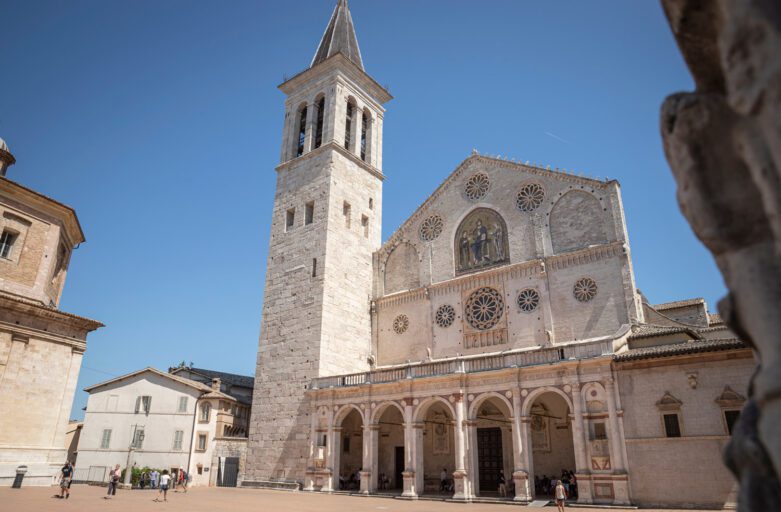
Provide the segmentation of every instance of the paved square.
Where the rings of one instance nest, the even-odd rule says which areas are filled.
[[[133,511],[138,512],[166,510],[188,512],[256,512],[260,510],[278,512],[310,511],[325,512],[375,512],[379,511],[398,512],[442,511],[455,512],[508,512],[512,510],[537,510],[556,511],[555,506],[543,509],[501,504],[463,504],[421,500],[413,501],[375,497],[369,498],[354,496],[232,488],[193,488],[187,494],[169,492],[168,502],[153,502],[158,491],[147,490],[119,491],[116,497],[109,500],[103,499],[107,488],[87,485],[73,485],[71,499],[63,500],[52,497],[60,490],[54,487],[50,488],[33,487],[20,489],[0,488],[0,510],[19,512],[44,512],[56,510],[83,512]],[[567,508],[572,511],[576,510],[598,512],[608,509],[580,508]]]

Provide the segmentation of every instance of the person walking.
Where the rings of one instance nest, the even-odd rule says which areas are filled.
[[[70,494],[70,489],[72,481],[74,469],[70,461],[67,461],[61,469],[60,488],[61,489],[60,493],[59,498],[63,499],[68,499]]]
[[[507,492],[506,481],[503,470],[501,471],[499,475],[498,484],[498,490],[499,494],[502,498],[507,496]]]
[[[116,489],[121,477],[120,465],[117,463],[115,467],[109,474],[108,491],[106,496],[104,496],[104,499],[110,499],[110,496],[116,496]]]
[[[159,472],[155,469],[154,468],[150,474],[150,484],[151,488],[156,489],[158,485],[159,476],[160,476]]]
[[[162,474],[160,477],[160,484],[158,493],[158,497],[153,501],[160,502],[159,497],[161,493],[163,496],[163,501],[167,501],[167,493],[171,479],[170,475],[168,474],[168,470],[163,470]]]
[[[187,489],[190,477],[189,473],[188,473],[184,470],[180,468],[181,480],[181,484],[184,493],[187,493]]]
[[[567,497],[567,493],[563,483],[560,479],[556,484],[554,494],[556,504],[559,512],[563,512],[565,507],[565,501]]]
[[[444,492],[448,490],[448,476],[447,469],[443,468],[441,473],[440,474],[440,492]]]

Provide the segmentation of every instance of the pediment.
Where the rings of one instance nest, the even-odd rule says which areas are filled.
[[[719,406],[724,407],[742,407],[746,400],[744,396],[732,390],[729,386],[726,386],[720,396],[715,399],[715,401]]]
[[[668,390],[660,400],[656,402],[657,408],[662,411],[679,410],[681,407],[683,402],[675,397]]]

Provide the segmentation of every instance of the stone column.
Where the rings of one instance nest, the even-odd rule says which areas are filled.
[[[334,489],[335,482],[338,490],[338,472],[336,476],[336,481],[334,479],[334,459],[336,456],[337,451],[335,430],[331,421],[330,420],[327,432],[326,451],[326,462],[325,469],[326,473],[321,490],[323,492],[332,492]],[[332,412],[330,416],[334,416]]]
[[[424,433],[425,423],[421,422],[417,422],[413,424],[413,438],[414,442],[413,447],[413,457],[414,463],[413,467],[416,468],[414,480],[415,484],[414,490],[417,495],[425,493],[425,485],[424,462],[423,458],[424,454]]]
[[[618,475],[613,479],[614,493],[614,505],[626,505],[630,503],[628,479],[625,468],[622,445],[621,432],[616,406],[616,399],[615,394],[617,390],[614,379],[610,378],[605,381],[605,386],[608,410],[608,416],[610,427],[610,441],[611,465],[614,475]]]
[[[531,498],[529,486],[529,472],[525,446],[524,445],[524,431],[521,420],[521,410],[520,389],[513,390],[513,408],[512,412],[513,416],[512,436],[513,444],[513,471],[512,475],[515,485],[515,494],[514,501],[525,502],[529,502]]]
[[[456,469],[453,474],[455,491],[453,499],[467,501],[471,498],[467,480],[467,473],[465,463],[466,445],[464,431],[465,410],[464,395],[458,393],[455,397],[455,411],[456,415],[455,436],[455,459]]]
[[[369,491],[374,492],[378,489],[379,485],[378,479],[379,477],[378,464],[379,442],[379,434],[380,426],[376,424],[369,425],[371,450],[371,459],[369,467],[371,472]]]
[[[351,142],[349,150],[351,152],[359,158],[360,158],[360,142],[359,138],[360,134],[360,127],[362,116],[362,109],[359,105],[355,105],[351,127]]]
[[[479,473],[478,469],[479,465],[477,441],[477,421],[467,420],[465,423],[467,438],[466,444],[468,448],[466,460],[467,458],[466,470],[469,478],[466,479],[469,496],[476,496],[480,494],[479,481]]]
[[[416,458],[417,448],[415,444],[413,424],[413,417],[412,398],[405,399],[404,416],[405,463],[405,469],[402,473],[403,481],[403,489],[402,496],[408,498],[417,498],[417,494],[415,486]]]
[[[590,466],[588,463],[588,454],[583,417],[583,404],[580,385],[574,382],[571,386],[571,393],[573,405],[573,413],[572,418],[574,451],[576,466],[576,477],[578,481],[578,503],[592,503],[592,499],[590,473]]]
[[[525,490],[526,494],[520,493],[516,486],[516,500],[521,501],[531,501],[534,496],[534,489],[532,484],[534,477],[534,473],[532,465],[532,443],[530,435],[530,429],[531,417],[523,415],[520,417],[521,427],[521,438],[523,451],[521,455],[523,467],[526,468],[526,483],[520,490]]]
[[[304,481],[304,491],[314,491],[314,478],[315,464],[314,460],[316,451],[317,437],[317,433],[316,431],[318,418],[317,409],[313,402],[310,421],[310,441],[308,465]]]
[[[305,154],[312,150],[314,142],[314,129],[315,116],[314,116],[316,108],[312,100],[308,100],[307,111],[305,126],[305,130],[304,149],[303,153]]]
[[[373,455],[372,453],[374,449],[372,442],[372,430],[370,426],[364,423],[363,431],[362,462],[362,469],[360,472],[360,492],[363,494],[369,494],[371,490],[371,480],[373,473],[372,469]]]

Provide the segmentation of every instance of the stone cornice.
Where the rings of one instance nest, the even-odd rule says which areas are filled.
[[[0,193],[5,193],[10,198],[17,201],[21,204],[38,210],[62,222],[66,232],[68,241],[72,244],[71,248],[86,241],[85,237],[74,209],[57,201],[22,185],[5,177],[0,177]]]
[[[274,171],[279,172],[289,168],[297,164],[305,162],[323,154],[328,150],[334,150],[350,160],[370,174],[383,181],[385,178],[382,171],[362,160],[347,150],[341,145],[332,140],[325,143],[318,148],[312,150],[300,156],[279,164]]]
[[[85,352],[86,348],[86,341],[79,339],[69,338],[63,335],[58,335],[50,332],[15,324],[0,321],[0,331],[10,332],[16,341],[23,341],[19,338],[32,338],[62,345],[70,346],[74,352],[81,353]]]
[[[86,332],[91,332],[105,325],[97,321],[55,309],[47,307],[37,302],[31,300],[0,294],[0,307],[26,314],[53,320],[69,327],[76,327],[82,329]]]
[[[496,285],[506,280],[538,274],[542,275],[547,269],[560,269],[615,257],[624,254],[624,242],[614,242],[607,244],[590,247],[569,253],[547,257],[493,268],[478,272],[460,276],[424,287],[396,293],[375,299],[376,307],[393,306],[417,301],[425,297],[450,293],[457,291],[491,285]]]

